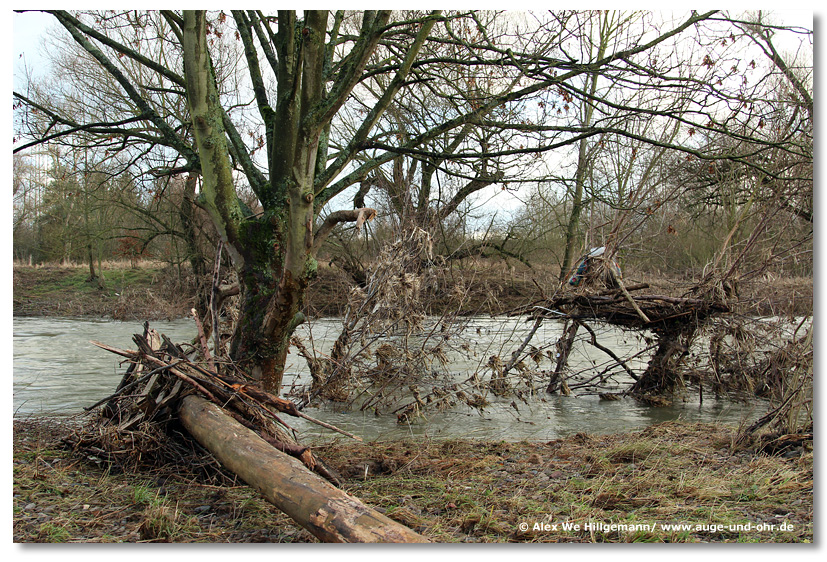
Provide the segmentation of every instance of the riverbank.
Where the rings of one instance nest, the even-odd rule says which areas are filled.
[[[164,269],[162,264],[154,262],[140,262],[135,268],[127,262],[108,265],[104,270],[104,280],[102,286],[96,281],[89,280],[88,266],[76,265],[52,265],[30,266],[15,264],[13,268],[13,316],[109,318],[117,320],[170,320],[186,316],[193,304],[192,289],[188,280]]]
[[[105,265],[103,289],[90,280],[87,266],[40,265],[32,266],[15,264],[13,268],[13,315],[18,316],[54,316],[100,318],[143,321],[181,318],[188,315],[193,303],[194,282],[190,277],[159,262],[139,262],[135,268],[126,262]],[[522,264],[511,267],[501,260],[487,260],[451,268],[441,287],[437,287],[429,297],[430,314],[440,315],[456,303],[452,296],[457,286],[467,288],[467,298],[462,302],[460,314],[501,315],[542,298],[542,291],[553,292],[558,273],[542,265],[531,270]],[[759,316],[809,316],[813,310],[813,278],[794,278],[774,277],[751,282],[739,287],[740,313]],[[342,316],[353,283],[343,271],[327,264],[320,264],[317,278],[311,283],[307,297],[309,315],[317,317]],[[679,297],[692,285],[692,281],[684,278],[626,272],[629,279],[649,283],[651,293]]]
[[[470,440],[415,440],[363,443],[341,441],[319,444],[313,451],[344,476],[343,489],[436,542],[813,542],[813,455],[811,441],[778,455],[733,448],[736,430],[722,425],[666,422],[635,432],[611,435],[580,434],[547,442],[486,442]],[[185,467],[161,467],[145,473],[123,475],[92,456],[78,458],[61,444],[75,427],[67,419],[34,419],[14,421],[13,541],[19,542],[315,542],[314,538],[246,486],[210,486]]]

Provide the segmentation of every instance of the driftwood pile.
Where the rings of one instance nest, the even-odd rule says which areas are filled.
[[[206,458],[203,466],[232,480],[237,477],[256,489],[268,500],[319,539],[326,542],[427,542],[426,538],[380,513],[331,484],[338,483],[338,476],[307,448],[296,443],[294,430],[281,418],[283,414],[299,417],[352,438],[356,436],[304,414],[291,402],[263,391],[227,363],[219,373],[207,348],[206,339],[196,316],[202,346],[188,352],[144,324],[144,332],[133,337],[137,350],[123,350],[98,342],[91,343],[127,359],[129,367],[116,391],[87,410],[96,410],[98,417],[75,437],[75,448],[127,469],[146,471],[147,467],[140,459],[148,456],[156,463],[185,464],[189,471],[192,464]],[[200,354],[206,365],[193,360]]]
[[[565,283],[551,296],[514,311],[535,320],[535,327],[545,319],[563,320],[565,324],[563,334],[557,344],[556,365],[546,391],[568,393],[564,372],[578,330],[582,328],[589,332],[592,344],[614,358],[635,382],[625,393],[651,405],[666,405],[670,403],[661,396],[671,393],[680,384],[679,365],[688,354],[690,344],[698,329],[709,317],[730,312],[730,308],[725,299],[717,298],[720,292],[704,291],[699,287],[681,297],[653,294],[640,294],[636,292],[649,288],[647,283],[625,284],[613,259],[608,255],[588,259],[588,269],[578,275],[577,284]],[[643,374],[636,374],[609,349],[597,343],[594,331],[587,325],[589,321],[606,323],[639,332],[650,330],[656,338],[654,354]],[[617,397],[606,395],[606,400]]]
[[[713,315],[725,313],[731,311],[726,303],[701,298],[679,297],[652,294],[632,295],[632,293],[650,287],[645,282],[624,287],[604,287],[594,290],[584,287],[556,295],[550,299],[535,302],[519,311],[534,318],[538,317],[577,320],[596,320],[631,329],[650,329],[655,331],[673,328],[676,324],[695,323]]]
[[[309,448],[298,445],[293,428],[282,419],[282,414],[298,417],[358,440],[357,436],[304,414],[291,402],[263,391],[237,371],[232,375],[218,374],[208,350],[205,355],[207,366],[195,362],[196,349],[186,353],[182,347],[174,343],[145,324],[143,334],[135,334],[133,338],[138,350],[119,349],[99,342],[91,342],[96,346],[125,358],[130,364],[115,392],[87,409],[100,408],[99,426],[101,432],[109,431],[125,445],[130,445],[129,436],[178,419],[178,404],[185,395],[197,394],[219,406],[240,424],[250,429],[275,448],[300,460],[306,467],[335,483],[338,478],[314,456]],[[126,464],[134,463],[135,451],[129,447],[109,447],[97,451],[108,460]]]

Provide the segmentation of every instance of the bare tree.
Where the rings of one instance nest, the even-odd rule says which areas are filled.
[[[258,376],[267,390],[279,391],[291,334],[303,320],[304,293],[316,270],[315,253],[320,238],[340,222],[356,221],[367,212],[329,213],[323,221],[316,218],[338,195],[404,154],[421,160],[423,165],[466,165],[466,185],[495,180],[494,160],[550,153],[602,134],[633,135],[606,116],[622,111],[629,119],[656,116],[710,130],[720,130],[719,102],[738,99],[731,91],[709,87],[708,76],[669,74],[686,63],[677,56],[655,62],[655,48],[672,44],[680,35],[691,34],[711,50],[721,33],[700,26],[715,13],[692,13],[674,24],[646,25],[598,57],[581,57],[572,50],[581,37],[567,26],[572,13],[533,15],[476,13],[304,12],[281,11],[272,16],[259,11],[218,12],[191,11],[74,13],[54,10],[52,14],[88,56],[69,77],[73,83],[94,65],[99,71],[84,76],[96,86],[97,111],[69,112],[60,92],[14,92],[20,107],[21,134],[30,139],[18,148],[84,136],[88,145],[130,154],[126,160],[158,174],[197,173],[204,179],[196,201],[208,212],[238,272],[242,307],[230,350],[234,362]],[[490,86],[446,99],[447,110],[389,137],[393,100],[406,101],[425,85],[432,93],[458,92],[458,75],[469,75],[490,77]],[[661,94],[660,104],[640,106],[578,86],[577,78],[596,75],[611,81],[614,91],[648,87]],[[570,97],[592,102],[597,117],[588,125],[575,125],[562,117]],[[467,125],[509,136],[501,144],[484,146],[485,135],[449,151]],[[718,104],[699,103],[687,116],[678,101],[688,88],[705,93]],[[667,146],[698,157],[748,162],[745,154],[708,155],[699,148],[675,142]],[[242,189],[252,189],[262,209],[254,214],[238,197]],[[342,121],[348,120],[353,134],[333,140]],[[509,25],[493,27],[496,18],[508,18]],[[488,170],[466,164],[489,162]],[[527,110],[542,101],[545,111]],[[700,62],[691,69],[708,69]]]

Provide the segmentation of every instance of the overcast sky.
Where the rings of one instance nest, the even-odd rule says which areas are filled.
[[[12,13],[13,55],[13,61],[16,87],[18,76],[22,69],[22,64],[24,60],[31,66],[37,67],[39,53],[45,33],[54,28],[57,24],[53,16],[37,12],[29,12],[21,14]],[[786,24],[813,29],[813,9],[797,10],[772,10]],[[785,2],[785,5],[790,5],[790,2]],[[797,1],[791,4],[796,5]]]

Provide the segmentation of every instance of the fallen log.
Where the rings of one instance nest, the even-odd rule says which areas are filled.
[[[188,395],[182,399],[179,411],[180,420],[188,431],[226,467],[258,491],[269,501],[323,542],[429,542],[426,538],[367,506],[306,469],[299,461],[277,450],[254,433],[226,415],[219,407],[196,395]]]

